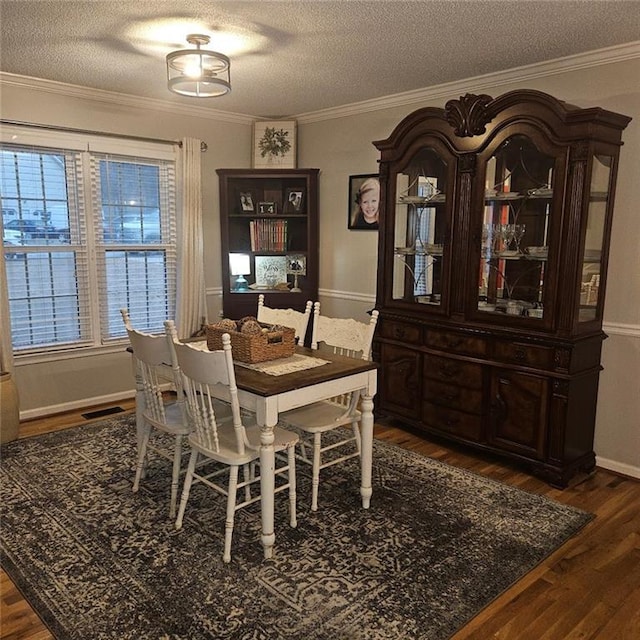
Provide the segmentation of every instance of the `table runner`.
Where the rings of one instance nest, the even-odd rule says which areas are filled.
[[[268,375],[277,376],[284,375],[317,367],[329,363],[329,361],[319,358],[297,354],[292,356],[258,363],[245,363],[234,359],[234,364],[247,368],[262,372]],[[208,351],[207,341],[198,341],[196,342],[190,342],[190,345],[201,350]]]
[[[329,363],[329,361],[323,359],[297,354],[292,356],[258,363],[248,363],[237,361],[233,361],[236,365],[262,372],[268,375],[277,376],[283,375],[317,367]]]

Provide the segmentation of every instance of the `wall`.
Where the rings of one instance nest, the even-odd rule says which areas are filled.
[[[640,478],[640,228],[637,217],[640,188],[638,177],[638,160],[640,153],[640,46],[631,50],[631,58],[611,61],[588,58],[588,65],[579,57],[561,64],[538,65],[444,86],[392,97],[387,100],[372,101],[339,109],[304,116],[299,119],[300,159],[303,166],[321,167],[320,186],[320,241],[321,245],[320,296],[323,311],[345,312],[348,307],[360,314],[374,305],[377,250],[376,232],[347,230],[348,175],[377,172],[377,151],[371,142],[387,138],[403,117],[423,106],[443,107],[447,100],[468,93],[487,93],[495,97],[508,91],[525,88],[545,91],[566,102],[582,107],[597,106],[633,117],[633,121],[624,132],[612,235],[608,285],[605,312],[605,330],[609,335],[603,346],[603,372],[600,380],[595,445],[599,465]]]

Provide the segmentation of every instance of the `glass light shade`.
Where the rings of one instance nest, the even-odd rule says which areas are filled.
[[[231,275],[237,276],[240,275],[246,275],[251,273],[250,264],[250,258],[249,254],[229,253],[229,260]]]
[[[218,97],[229,93],[231,89],[230,80],[230,61],[228,57],[218,52],[201,49],[200,45],[209,43],[209,37],[204,35],[188,35],[187,42],[197,45],[197,49],[185,49],[172,52],[166,55],[168,87],[172,92],[191,97]]]
[[[244,276],[251,273],[250,262],[250,256],[246,254],[238,254],[231,253],[229,256],[230,271],[232,276],[236,276],[234,287],[234,291],[246,291],[248,288],[248,283]]]

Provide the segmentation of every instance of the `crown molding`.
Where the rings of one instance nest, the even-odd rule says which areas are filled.
[[[0,85],[9,85],[49,93],[99,102],[149,110],[152,109],[177,115],[197,117],[219,121],[242,124],[252,124],[256,118],[252,116],[190,105],[178,104],[174,102],[113,92],[37,78],[12,74],[0,71]]]
[[[303,124],[357,115],[380,110],[439,100],[464,93],[481,91],[485,89],[512,83],[521,83],[537,78],[556,75],[573,71],[639,58],[640,54],[640,41],[632,42],[570,56],[518,67],[424,88],[391,95],[332,108],[301,114],[295,116],[299,124]]]
[[[438,100],[465,92],[477,92],[489,88],[514,83],[522,83],[532,79],[639,58],[640,54],[640,40],[610,47],[483,75],[336,107],[292,116],[301,124],[309,123],[357,115],[369,112]],[[177,104],[171,101],[147,98],[8,73],[0,71],[0,85],[4,84],[88,100],[137,108],[150,109],[182,115],[240,124],[252,124],[258,117],[190,105]]]

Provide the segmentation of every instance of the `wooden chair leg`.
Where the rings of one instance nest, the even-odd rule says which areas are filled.
[[[175,525],[175,529],[181,529],[185,510],[188,499],[198,456],[198,452],[194,449],[191,454],[186,473],[184,483],[179,510]]]
[[[231,559],[231,547],[235,513],[236,498],[238,479],[238,472],[239,470],[237,466],[231,466],[229,470],[229,480],[227,502],[227,508],[225,526],[225,534],[223,560],[225,563],[229,563]]]
[[[361,454],[361,437],[359,425],[359,421],[353,421],[351,425],[355,440],[358,454]]]
[[[297,510],[296,481],[295,458],[295,444],[287,448],[288,468],[289,495],[290,509],[290,526],[294,528],[297,527]]]
[[[151,427],[146,423],[145,429],[141,443],[136,466],[136,472],[132,489],[135,494],[138,490],[140,481],[143,476],[146,463],[147,449],[151,431]]]
[[[182,436],[178,434],[175,438],[171,488],[170,509],[170,517],[175,519],[176,506],[179,482],[180,471],[182,452]]]
[[[247,465],[243,465],[243,476],[245,484],[244,491],[245,489],[245,501],[249,501],[251,498],[251,490],[250,483],[252,480],[252,473],[251,469],[250,464],[245,464]]]
[[[319,478],[321,459],[321,433],[314,433],[313,452],[312,479],[312,500],[311,511],[317,511],[318,507]]]

